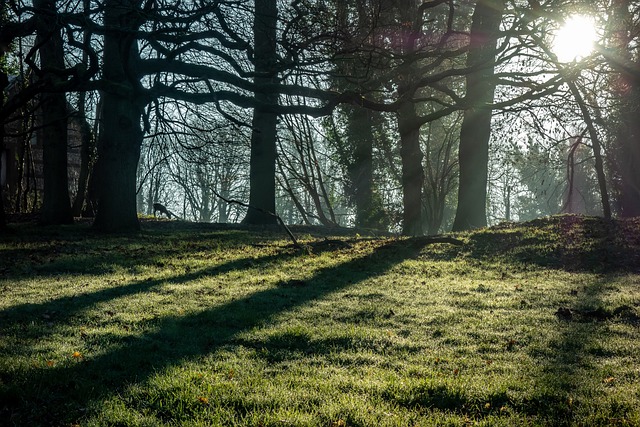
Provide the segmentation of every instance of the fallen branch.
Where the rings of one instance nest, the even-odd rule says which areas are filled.
[[[249,209],[253,209],[265,214],[273,217],[277,219],[278,223],[282,226],[291,239],[295,248],[301,249],[305,249],[299,243],[291,231],[284,222],[280,216],[276,214],[260,208],[255,207],[243,202],[233,199],[228,199],[219,194],[216,190],[212,188],[213,194],[228,204],[236,204],[245,207]]]

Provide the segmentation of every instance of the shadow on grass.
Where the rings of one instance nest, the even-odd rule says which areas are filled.
[[[570,307],[560,307],[556,313],[557,321],[556,334],[544,349],[535,349],[529,353],[538,361],[538,370],[530,377],[535,379],[534,392],[525,402],[521,402],[523,412],[538,416],[547,423],[559,426],[567,426],[579,424],[608,425],[631,425],[624,422],[627,411],[633,412],[632,408],[624,408],[624,404],[615,408],[599,403],[598,399],[606,394],[604,389],[613,385],[613,372],[607,372],[608,358],[613,357],[622,357],[615,352],[628,350],[606,349],[610,337],[612,322],[635,323],[636,319],[631,317],[623,310],[618,314],[606,309],[605,295],[611,288],[610,276],[604,276],[585,286],[576,293]],[[598,421],[590,418],[597,413]],[[632,353],[625,357],[633,357]]]
[[[102,353],[63,365],[48,367],[34,367],[25,372],[0,373],[0,421],[16,425],[62,425],[76,422],[87,415],[86,408],[111,396],[123,393],[129,385],[147,382],[155,373],[189,360],[213,353],[229,344],[242,344],[242,333],[270,322],[278,314],[300,307],[366,279],[382,274],[405,259],[424,255],[423,246],[417,238],[408,242],[390,242],[376,249],[373,253],[318,272],[313,278],[302,281],[292,280],[193,315],[164,317],[156,321],[149,332],[135,336],[114,336],[109,347]],[[452,259],[462,256],[481,261],[498,257],[501,262],[584,271],[609,271],[608,258],[600,259],[602,254],[612,249],[619,260],[611,266],[613,270],[636,268],[638,255],[630,252],[639,245],[627,228],[614,224],[594,227],[569,217],[552,222],[548,230],[514,230],[506,234],[491,230],[471,235],[467,248],[445,248],[433,256]],[[535,373],[535,393],[527,393],[523,400],[514,402],[511,396],[499,391],[487,399],[493,412],[507,403],[520,411],[545,420],[551,425],[571,424],[574,416],[574,404],[568,399],[585,384],[580,364],[591,350],[600,322],[559,322],[558,334],[550,349],[532,355],[540,364],[540,371]],[[69,320],[83,309],[124,296],[143,294],[165,283],[176,284],[263,265],[274,268],[298,255],[290,251],[282,252],[260,258],[248,257],[194,272],[177,273],[168,278],[136,281],[118,287],[37,304],[14,306],[0,313],[0,321],[5,328],[20,328],[25,318],[38,318],[55,310],[58,323]],[[433,408],[481,416],[487,412],[482,409],[485,401],[478,402],[462,389],[434,382],[407,390],[389,390],[384,397],[406,407]],[[264,358],[270,362],[294,360],[297,353],[313,352],[320,353],[342,348],[370,344],[339,339],[332,341],[314,341],[304,335],[286,334],[261,343],[267,348]],[[137,262],[147,263],[178,252],[188,256],[216,245],[217,233],[194,241],[190,236],[191,248],[180,241],[184,236],[167,237],[166,248],[157,253],[146,253],[134,240],[115,245],[116,251],[122,246],[126,255],[139,250],[142,259],[124,260],[126,266],[135,266]],[[602,302],[603,282],[591,285],[576,303],[593,309]],[[122,254],[107,254],[106,262],[116,265],[123,261]],[[377,313],[362,311],[355,320],[365,321]],[[90,259],[102,261],[103,254],[89,255]],[[150,236],[157,244],[164,236]],[[30,349],[14,348],[14,355]],[[560,230],[562,239],[554,238]],[[55,327],[49,333],[60,333]]]
[[[0,418],[14,425],[58,425],[75,422],[86,416],[86,408],[110,396],[122,393],[130,384],[143,383],[155,373],[184,361],[212,353],[231,341],[239,334],[267,323],[279,314],[296,308],[374,276],[381,275],[406,258],[413,257],[417,248],[387,250],[388,244],[373,248],[373,252],[342,264],[319,271],[302,286],[278,286],[263,290],[192,315],[164,317],[158,320],[154,330],[143,335],[116,339],[109,348],[100,354],[60,366],[34,367],[25,372],[6,373],[2,375]],[[134,283],[117,288],[77,297],[39,304],[29,304],[12,308],[5,312],[3,321],[15,322],[34,313],[43,313],[60,304],[65,304],[68,316],[94,304],[122,296],[143,292],[160,283],[154,280]],[[209,276],[229,271],[247,268],[246,260],[237,260],[212,269],[189,274],[179,274],[162,282],[183,283],[205,275]],[[261,263],[286,261],[291,254],[279,254],[260,259]]]
[[[559,215],[523,223],[509,223],[468,233],[464,248],[448,247],[441,250],[425,254],[425,258],[436,260],[454,260],[463,257],[470,260],[482,262],[497,262],[519,268],[541,267],[576,272],[580,271],[597,273],[626,272],[640,273],[640,218],[609,220],[601,218],[576,215]]]
[[[629,403],[619,401],[614,404],[603,404],[602,399],[606,394],[605,388],[614,386],[615,373],[608,371],[609,358],[637,358],[632,349],[611,349],[607,344],[613,322],[636,323],[636,317],[625,317],[624,310],[617,316],[605,308],[605,293],[611,289],[610,276],[600,276],[600,278],[582,288],[570,305],[574,314],[572,318],[560,317],[547,321],[558,323],[552,327],[553,333],[549,341],[533,348],[524,349],[534,362],[524,365],[530,372],[523,372],[524,382],[511,389],[489,387],[487,395],[466,389],[461,383],[431,378],[406,384],[393,383],[387,386],[382,395],[385,400],[410,409],[423,411],[439,410],[462,415],[478,421],[488,416],[503,416],[512,412],[528,418],[533,425],[565,426],[578,425],[636,425],[632,420],[637,419],[637,409]],[[546,324],[543,329],[551,328]]]
[[[259,264],[272,265],[284,262],[296,256],[292,251],[258,258],[252,257],[238,259],[212,267],[158,279],[145,279],[118,286],[110,286],[102,290],[57,298],[43,303],[27,303],[13,306],[0,311],[1,330],[9,333],[12,329],[21,328],[27,334],[30,325],[36,326],[37,335],[32,339],[42,339],[45,335],[37,323],[55,323],[60,324],[68,321],[85,309],[98,304],[115,300],[119,298],[137,295],[144,297],[145,293],[153,291],[157,288],[170,284],[182,284],[203,278],[221,275],[229,272],[252,268]],[[47,330],[47,334],[57,333],[56,329],[52,327]]]
[[[88,275],[107,274],[124,269],[134,273],[143,266],[164,267],[167,259],[189,257],[200,252],[210,254],[223,249],[229,250],[229,242],[236,246],[252,243],[255,239],[270,241],[278,239],[276,234],[250,234],[245,230],[233,229],[227,230],[214,228],[208,232],[195,233],[188,228],[177,230],[154,229],[134,235],[110,236],[100,235],[80,225],[65,227],[34,229],[28,228],[24,232],[0,237],[0,272],[9,275],[35,277],[53,274]]]
[[[558,426],[567,426],[572,425],[574,418],[574,406],[577,402],[577,396],[584,396],[586,381],[593,380],[593,374],[588,374],[584,372],[588,348],[603,325],[597,321],[580,322],[562,315],[563,311],[559,310],[556,315],[558,324],[556,329],[557,333],[548,344],[547,348],[533,350],[532,355],[539,362],[539,371],[532,376],[535,380],[534,392],[525,402],[521,402],[524,410]],[[599,280],[585,288],[575,300],[574,306],[594,308],[602,306],[602,289],[606,285],[606,281]]]

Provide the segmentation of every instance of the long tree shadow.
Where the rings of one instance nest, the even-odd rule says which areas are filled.
[[[560,307],[555,314],[557,318],[556,335],[552,337],[545,348],[537,348],[530,351],[531,355],[538,361],[538,369],[531,378],[535,379],[534,393],[524,402],[520,402],[528,413],[554,425],[568,426],[573,424],[577,405],[588,406],[594,404],[588,400],[594,397],[593,388],[600,384],[594,384],[594,374],[601,362],[597,353],[600,347],[599,338],[606,342],[609,321],[625,321],[624,316],[605,309],[604,292],[610,284],[610,278],[605,276],[587,285],[576,296],[570,307]]]
[[[622,220],[608,220],[601,218],[576,215],[561,215],[537,220],[522,224],[510,223],[474,233],[470,236],[465,249],[469,257],[479,260],[498,260],[503,263],[507,262],[517,265],[532,265],[569,271],[582,271],[602,273],[620,271],[640,272],[640,223],[634,219]]]
[[[118,339],[112,343],[109,349],[87,360],[60,366],[48,366],[31,369],[26,372],[3,375],[2,382],[8,385],[0,398],[6,402],[0,408],[0,419],[8,420],[15,425],[56,425],[74,422],[86,415],[83,411],[92,403],[122,392],[130,384],[144,382],[157,372],[185,361],[214,352],[243,332],[270,322],[278,314],[303,306],[329,294],[351,286],[368,278],[383,274],[395,265],[419,252],[420,246],[399,247],[392,241],[377,247],[370,253],[345,263],[318,271],[312,278],[294,282],[289,282],[250,294],[196,314],[183,316],[177,315],[161,318],[151,332],[138,336]],[[133,283],[120,291],[107,291],[67,303],[76,310],[111,298],[144,291],[157,283]],[[238,268],[247,268],[242,259],[211,270],[176,276],[170,280],[175,283],[186,282],[204,274],[216,274]],[[40,305],[14,307],[12,316],[27,310],[47,310],[48,302]],[[273,258],[283,262],[281,254]],[[395,250],[388,250],[391,245]]]
[[[153,230],[137,235],[109,236],[97,235],[82,228],[75,227],[61,230],[44,229],[40,235],[29,233],[6,236],[0,239],[0,273],[15,277],[26,276],[30,278],[63,273],[70,275],[95,275],[112,273],[117,270],[128,270],[134,272],[144,266],[165,267],[165,260],[178,257],[189,257],[198,253],[210,253],[218,251],[222,247],[228,249],[229,243],[237,246],[252,243],[252,238],[272,242],[279,239],[275,234],[258,234],[250,235],[247,231],[238,229],[224,230],[215,229],[200,233],[194,233],[187,228],[180,230]]]
[[[573,272],[587,272],[602,273],[625,272],[640,273],[640,222],[637,218],[612,220],[578,215],[559,215],[522,223],[507,223],[461,235],[465,242],[463,246],[451,246],[421,254],[421,258],[437,261],[451,261],[464,259],[479,263],[484,263],[486,268],[492,268],[490,264],[498,264],[518,269],[549,268]]]
[[[1,332],[8,335],[19,329],[28,334],[28,324],[34,325],[37,331],[32,341],[41,340],[47,335],[57,333],[56,328],[44,329],[40,328],[35,323],[45,321],[49,323],[63,324],[73,318],[81,311],[104,302],[114,301],[119,298],[128,297],[138,295],[142,297],[148,292],[152,292],[166,285],[183,284],[203,278],[221,275],[230,272],[250,269],[262,265],[276,266],[297,256],[296,253],[290,251],[256,258],[248,257],[237,259],[214,266],[177,275],[152,279],[151,278],[135,281],[122,285],[110,286],[98,291],[70,295],[49,300],[42,303],[27,303],[16,305],[0,311]],[[13,351],[20,351],[14,347]]]

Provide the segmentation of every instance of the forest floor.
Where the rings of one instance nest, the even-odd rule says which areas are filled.
[[[291,229],[304,248],[296,248],[280,229],[181,223],[177,221],[145,221],[140,235],[110,236],[94,234],[86,223],[60,227],[38,227],[28,224],[12,225],[12,233],[0,237],[0,425],[35,426],[315,426],[319,427],[469,425],[502,426],[529,425],[640,426],[640,220],[613,221],[573,216],[560,216],[519,224],[508,224],[453,236],[463,244],[437,243],[425,238],[382,237],[305,227]]]

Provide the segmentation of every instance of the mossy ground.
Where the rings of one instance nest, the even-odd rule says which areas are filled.
[[[562,215],[525,224],[508,224],[457,236],[465,245],[433,244],[424,239],[380,238],[352,235],[330,236],[322,229],[293,229],[307,249],[295,249],[280,230],[148,222],[136,236],[104,236],[92,234],[86,225],[45,228],[15,226],[12,234],[0,238],[0,425],[111,426],[240,426],[640,425],[640,224],[635,221],[609,221]],[[573,316],[561,316],[560,308],[569,309]]]

